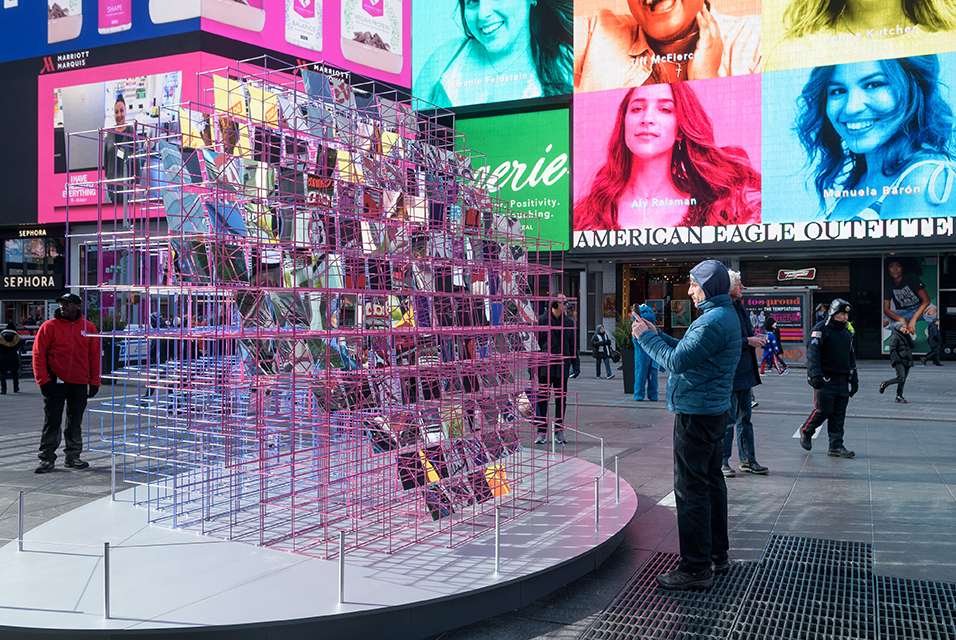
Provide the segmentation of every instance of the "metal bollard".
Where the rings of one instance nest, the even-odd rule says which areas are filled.
[[[595,533],[597,534],[599,531],[599,511],[600,489],[600,477],[595,477],[594,485],[595,489]]]
[[[494,573],[499,575],[500,561],[500,507],[495,507],[495,556]]]
[[[104,619],[110,619],[110,546],[109,542],[105,542],[104,545]]]
[[[344,603],[345,579],[345,532],[340,530],[339,537],[339,580],[338,601],[339,605]]]
[[[603,478],[605,474],[606,470],[605,457],[605,442],[604,438],[600,438],[600,448],[601,460],[602,472],[601,477]]]
[[[19,491],[18,518],[18,549],[21,553],[23,550],[24,515],[24,491]]]
[[[615,454],[614,461],[615,467],[614,467],[616,487],[616,502],[620,504],[620,485],[619,462],[619,456]]]
[[[116,491],[116,454],[112,452],[111,457],[111,501],[115,501]]]

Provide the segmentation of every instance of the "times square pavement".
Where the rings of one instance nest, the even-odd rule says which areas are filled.
[[[956,437],[956,363],[944,361],[944,367],[915,366],[904,391],[909,404],[894,403],[895,387],[879,396],[878,383],[893,376],[889,361],[860,362],[861,391],[848,404],[845,445],[856,452],[856,459],[827,458],[825,426],[809,454],[800,447],[796,432],[811,410],[812,394],[803,369],[792,368],[788,376],[766,375],[755,393],[760,405],[753,411],[757,460],[771,470],[766,477],[742,473],[728,480],[731,559],[757,561],[771,534],[867,543],[873,546],[875,574],[956,583]],[[486,639],[578,638],[654,552],[678,553],[676,512],[673,503],[672,437],[673,418],[662,401],[637,403],[623,393],[622,373],[614,366],[615,379],[594,379],[594,360],[583,356],[581,376],[570,381],[571,400],[565,421],[605,440],[604,462],[611,471],[618,455],[621,475],[638,493],[639,509],[625,532],[624,542],[598,570],[523,608],[437,636],[443,640]],[[20,394],[0,395],[0,537],[5,541],[17,538],[18,494],[25,491],[25,531],[92,500],[110,495],[109,455],[97,451],[82,454],[92,467],[81,471],[63,469],[62,447],[55,473],[34,475],[42,418],[42,397],[32,379],[22,380]],[[589,462],[600,463],[599,441],[567,431],[570,450]],[[660,374],[661,398],[667,374]],[[736,442],[730,464],[737,466]]]

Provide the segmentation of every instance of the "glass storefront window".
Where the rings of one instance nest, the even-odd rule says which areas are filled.
[[[63,238],[17,238],[4,240],[4,252],[3,275],[14,276],[52,276],[65,274],[65,243]]]

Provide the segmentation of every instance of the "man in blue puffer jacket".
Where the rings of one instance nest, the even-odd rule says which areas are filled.
[[[667,408],[675,414],[674,444],[675,488],[681,557],[678,568],[657,578],[658,584],[666,589],[708,588],[713,585],[713,572],[722,573],[729,570],[727,519],[727,488],[721,471],[723,438],[726,431],[735,371],[741,354],[741,334],[740,325],[729,294],[730,278],[726,267],[717,260],[705,260],[690,270],[689,294],[702,315],[693,322],[680,341],[659,332],[640,317],[632,324],[632,335],[637,338],[640,345],[657,363],[670,372],[666,393]]]

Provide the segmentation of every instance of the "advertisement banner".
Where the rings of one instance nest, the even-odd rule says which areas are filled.
[[[569,156],[569,114],[566,109],[483,118],[459,119],[455,127],[465,135],[464,146],[487,156],[485,167],[473,166],[474,171],[488,184],[489,193],[503,201],[507,208],[515,212],[528,236],[559,243],[554,250],[566,250],[569,238],[570,165]]]
[[[571,94],[573,75],[572,1],[568,0],[477,2],[470,0],[431,0],[427,2],[417,1],[414,6],[413,90],[414,96],[441,107],[451,107],[502,102]]]
[[[49,55],[55,66],[56,54],[195,31],[200,29],[198,13],[189,18],[175,22],[161,23],[150,18],[154,6],[178,7],[188,5],[199,5],[199,0],[30,0],[5,5],[0,11],[0,62]]]
[[[890,351],[889,345],[893,326],[905,323],[912,331],[912,335],[915,341],[914,353],[926,353],[930,351],[928,343],[928,325],[940,317],[938,306],[938,262],[936,256],[926,257],[901,256],[893,255],[884,259],[883,278],[883,314],[881,326],[882,352],[887,355]]]
[[[760,333],[764,332],[763,326],[766,319],[771,317],[776,320],[783,360],[786,364],[802,363],[806,361],[805,346],[807,333],[812,324],[812,313],[809,290],[805,288],[779,288],[764,290],[757,288],[748,288],[744,293],[741,301],[754,326],[759,328]],[[758,349],[758,362],[761,358],[762,350]]]

